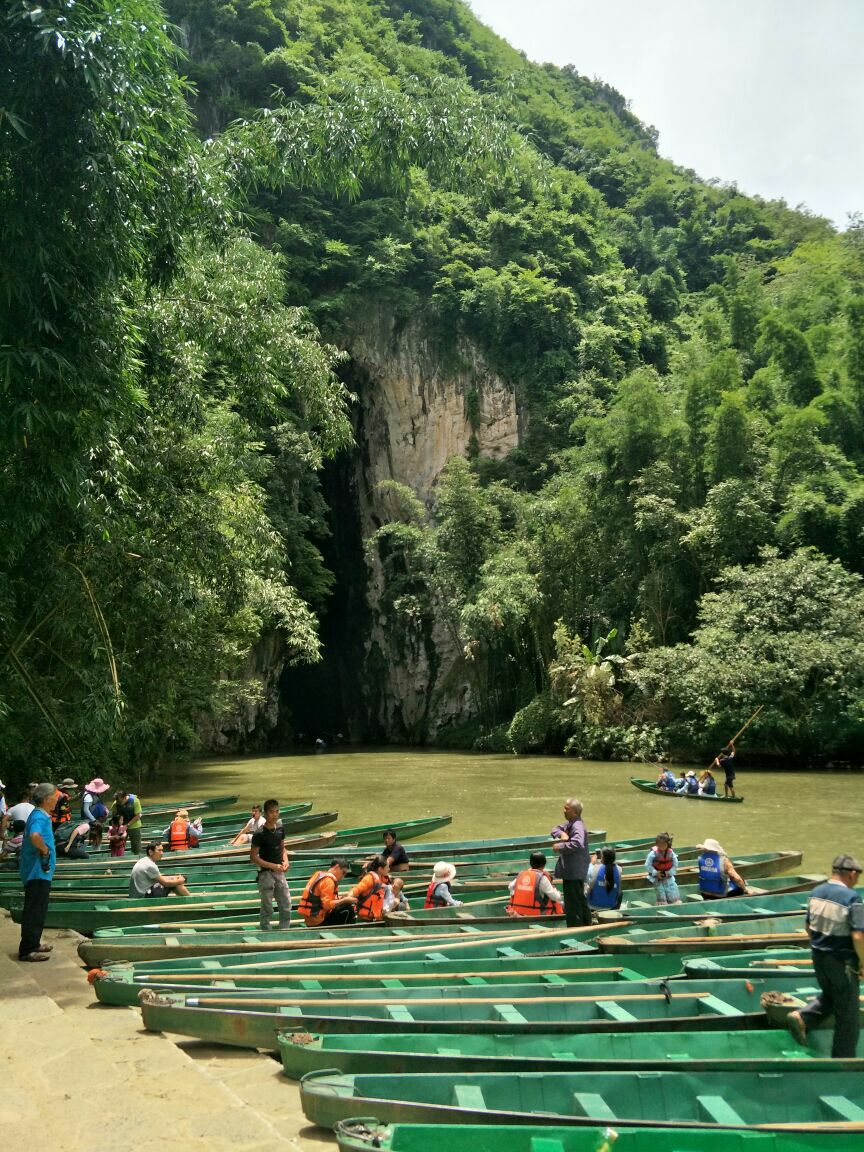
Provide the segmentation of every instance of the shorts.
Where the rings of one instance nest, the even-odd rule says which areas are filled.
[[[736,777],[735,771],[727,771],[725,774],[725,783],[730,786],[734,781]]]
[[[145,894],[145,898],[163,898],[169,894],[169,890],[163,885],[157,882],[150,887]]]

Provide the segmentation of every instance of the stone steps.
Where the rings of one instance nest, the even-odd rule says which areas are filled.
[[[131,1147],[170,1140],[188,1152],[274,1152],[290,1146],[310,1152],[333,1146],[333,1136],[309,1127],[300,1110],[298,1089],[280,1075],[279,1065],[264,1055],[248,1051],[220,1049],[144,1031],[137,1010],[98,1005],[76,953],[77,935],[60,931],[46,932],[44,939],[55,946],[49,963],[28,965],[16,961],[19,929],[5,914],[0,921],[0,1079],[0,1127],[9,1132],[28,1131],[55,1152],[76,1152],[91,1143],[106,1141]]]

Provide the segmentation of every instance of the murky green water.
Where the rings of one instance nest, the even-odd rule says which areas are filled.
[[[797,847],[804,852],[804,871],[824,871],[836,852],[864,853],[864,778],[860,774],[738,771],[737,788],[746,798],[744,805],[716,805],[647,795],[630,786],[629,777],[651,777],[652,770],[633,764],[588,762],[556,757],[527,758],[454,752],[385,749],[379,750],[329,750],[323,754],[214,759],[175,766],[142,788],[144,800],[181,799],[236,792],[242,805],[274,795],[281,801],[312,800],[316,810],[339,810],[339,822],[332,829],[451,812],[454,823],[431,838],[477,838],[545,832],[560,820],[562,802],[568,795],[582,798],[588,827],[606,829],[610,839],[649,835],[668,829],[681,846],[714,836],[731,854]]]

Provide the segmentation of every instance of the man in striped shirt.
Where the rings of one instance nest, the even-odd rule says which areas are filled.
[[[860,1025],[859,978],[864,970],[864,904],[855,888],[863,868],[852,856],[842,855],[833,859],[831,879],[815,888],[808,900],[807,919],[814,969],[821,993],[802,1009],[789,1014],[788,1026],[799,1043],[806,1043],[807,1031],[828,1017],[834,1016],[833,1057],[855,1057]]]

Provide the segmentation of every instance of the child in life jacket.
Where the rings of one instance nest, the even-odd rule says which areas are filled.
[[[454,865],[443,861],[436,863],[433,869],[432,879],[427,889],[426,898],[423,908],[428,909],[439,907],[452,907],[461,906],[462,902],[455,899],[451,892],[451,884],[456,874],[456,869]]]
[[[110,824],[108,830],[109,852],[112,857],[121,857],[125,855],[127,835],[127,830],[123,823],[119,814],[112,815]]]
[[[648,854],[645,864],[649,880],[655,888],[656,900],[658,905],[681,903],[681,899],[676,880],[678,858],[672,848],[672,836],[667,832],[662,832],[655,838],[655,845]]]

